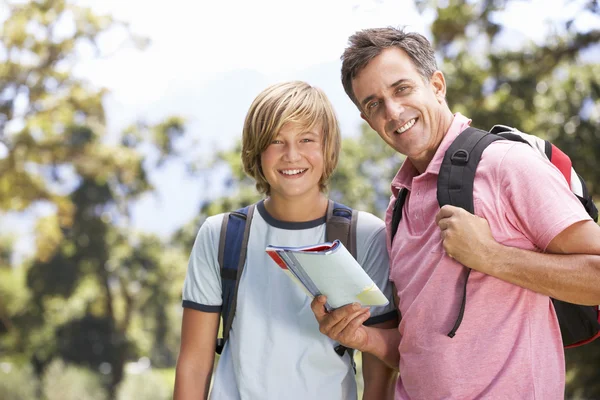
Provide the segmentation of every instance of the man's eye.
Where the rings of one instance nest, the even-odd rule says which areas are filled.
[[[400,86],[402,87],[398,87],[398,90],[397,88],[396,93],[400,93],[405,91],[405,90],[409,88],[406,86]]]
[[[379,105],[379,102],[373,102],[368,105],[368,109],[373,109]]]

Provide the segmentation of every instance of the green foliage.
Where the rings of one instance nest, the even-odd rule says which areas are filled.
[[[221,153],[210,167],[230,169],[224,197],[200,203],[198,216],[165,240],[128,229],[129,211],[134,201],[154,191],[147,174],[173,159],[184,160],[178,141],[185,133],[185,121],[177,115],[155,122],[138,121],[116,136],[107,137],[103,98],[107,92],[73,74],[79,48],[102,53],[98,40],[111,29],[128,25],[65,0],[15,0],[7,3],[8,17],[0,24],[0,68],[0,144],[8,149],[7,157],[0,159],[0,212],[25,213],[42,204],[47,211],[35,224],[35,253],[17,265],[12,265],[14,240],[0,236],[0,397],[4,399],[160,399],[170,397],[172,378],[152,370],[136,375],[126,375],[126,363],[145,354],[154,366],[169,368],[175,364],[179,343],[181,289],[188,257],[198,228],[208,216],[242,207],[259,199],[253,183],[243,172],[240,156],[241,145]],[[452,109],[473,118],[473,125],[485,128],[501,123],[548,138],[569,154],[596,197],[600,192],[599,160],[600,104],[600,65],[587,62],[581,53],[598,49],[600,29],[592,26],[588,31],[577,31],[571,21],[552,30],[545,43],[524,42],[521,48],[502,46],[503,27],[495,17],[510,1],[416,0],[417,8],[434,16],[431,33],[448,86],[447,99]],[[388,203],[391,180],[403,160],[364,124],[360,137],[344,139],[339,165],[330,182],[330,197],[382,217]],[[567,396],[571,398],[600,398],[598,371],[600,344],[567,351]],[[582,2],[579,14],[600,15],[597,1]],[[59,32],[56,27],[59,20],[72,22],[72,32]],[[130,33],[130,42],[141,48],[147,41]]]
[[[174,382],[169,379],[165,378],[164,373],[156,370],[149,370],[140,374],[130,375],[126,378],[120,386],[118,392],[118,400],[140,399],[149,400],[167,400],[172,399],[173,386]]]
[[[165,246],[158,238],[138,234],[127,229],[131,203],[153,189],[147,177],[149,168],[156,168],[178,155],[176,142],[184,134],[184,120],[176,115],[152,124],[141,121],[121,134],[116,141],[107,139],[103,103],[104,89],[95,87],[72,73],[80,50],[88,47],[102,53],[96,44],[101,36],[117,26],[126,26],[108,16],[95,15],[91,10],[63,0],[33,0],[8,2],[8,17],[2,22],[0,52],[7,55],[0,60],[0,139],[9,154],[0,161],[0,211],[27,212],[34,205],[44,204],[51,212],[37,221],[35,254],[21,265],[1,268],[0,297],[0,352],[13,358],[30,362],[37,380],[41,381],[55,359],[88,367],[95,375],[102,369],[105,373],[99,383],[104,389],[96,398],[115,398],[118,385],[124,375],[124,364],[143,348],[157,364],[172,365],[175,359],[177,318],[167,307],[180,297],[173,280],[177,280],[179,291],[184,265],[182,257],[160,250]],[[58,31],[57,25],[72,22],[73,29]],[[148,162],[145,152],[158,154],[154,163]],[[132,34],[129,39],[136,45],[145,44]],[[169,263],[176,261],[182,267],[174,270]],[[9,254],[2,252],[2,263],[7,262]],[[54,398],[50,392],[43,397]]]
[[[36,387],[30,383],[35,382],[32,368],[27,368],[19,369],[11,364],[4,362],[0,363],[0,364],[0,398],[4,400],[30,400],[36,398]]]
[[[54,361],[49,366],[45,373],[43,380],[43,392],[45,397],[49,400],[106,400],[107,396],[104,390],[102,390],[101,377],[89,370],[70,366],[61,361]]]

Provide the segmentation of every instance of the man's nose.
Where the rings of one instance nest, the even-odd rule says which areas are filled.
[[[404,111],[405,109],[403,105],[400,102],[396,101],[389,101],[385,103],[386,107],[386,116],[388,120],[397,119],[401,119],[400,116]]]

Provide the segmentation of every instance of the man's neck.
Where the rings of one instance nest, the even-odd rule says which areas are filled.
[[[423,174],[434,157],[444,138],[450,129],[451,126],[454,119],[454,115],[449,108],[445,108],[441,114],[439,119],[437,131],[435,132],[436,144],[433,148],[416,158],[409,158],[409,159],[419,174]]]

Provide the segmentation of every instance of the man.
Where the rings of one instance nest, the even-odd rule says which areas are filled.
[[[445,151],[456,137],[469,126],[470,120],[458,113],[453,114],[445,100],[446,86],[444,75],[437,68],[432,47],[423,36],[392,28],[362,30],[352,36],[342,58],[342,81],[346,92],[360,110],[362,117],[387,144],[407,157],[392,183],[393,195],[386,216],[386,227],[390,238],[392,208],[401,187],[409,190],[401,221],[392,243],[387,243],[390,254],[390,277],[397,289],[397,302],[402,318],[398,329],[376,329],[363,326],[370,313],[353,305],[325,314],[322,296],[311,304],[322,333],[346,345],[374,355],[400,370],[395,399],[464,399],[493,398],[558,399],[564,396],[564,357],[560,331],[550,296],[568,302],[591,305],[600,303],[600,227],[593,222],[568,187],[560,172],[526,145],[507,141],[496,141],[483,152],[474,183],[475,216],[453,206],[438,207],[436,195],[438,174]],[[453,338],[447,336],[458,316],[467,270],[462,265],[473,269],[468,279],[466,308],[460,329]]]

